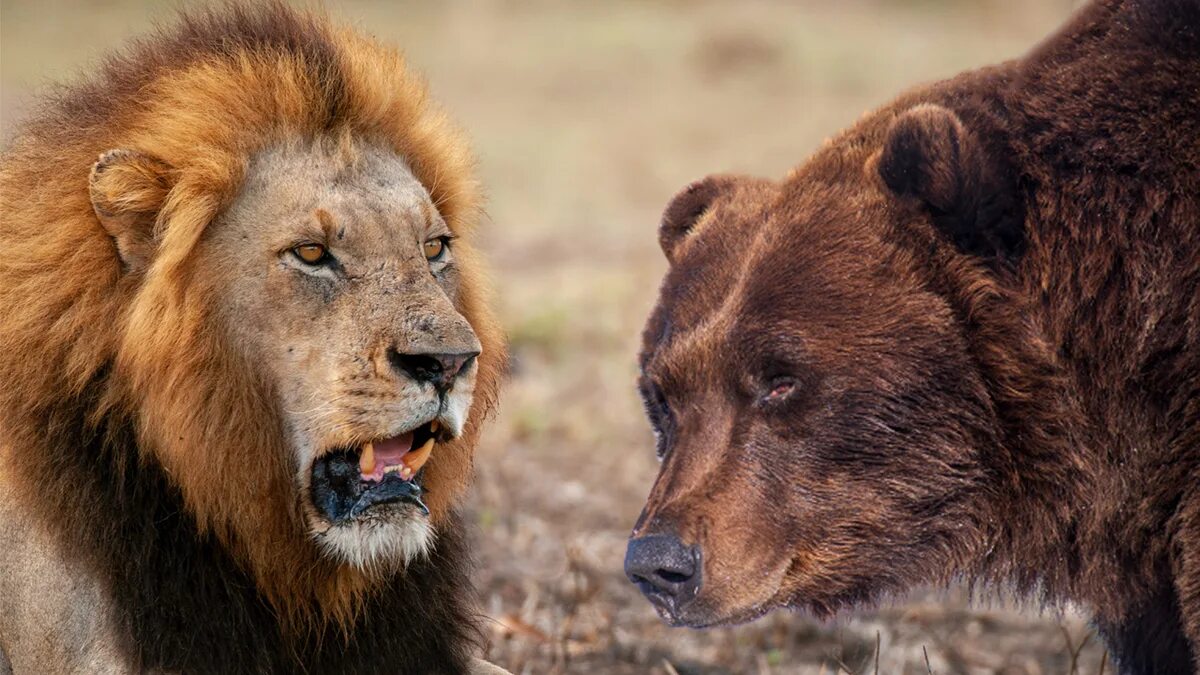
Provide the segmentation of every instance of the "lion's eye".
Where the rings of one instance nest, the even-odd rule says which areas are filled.
[[[425,242],[423,247],[426,259],[431,262],[439,260],[444,255],[446,248],[446,243],[445,238],[439,237]]]
[[[324,261],[328,255],[326,248],[319,244],[303,244],[292,249],[292,253],[301,261],[310,265],[315,265]]]

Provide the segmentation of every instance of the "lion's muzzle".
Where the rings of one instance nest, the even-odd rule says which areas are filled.
[[[478,350],[460,353],[444,354],[427,353],[415,354],[401,353],[393,348],[388,353],[388,358],[395,369],[418,383],[430,383],[438,392],[443,393],[450,389],[459,373],[467,370],[479,354]]]
[[[400,436],[368,442],[356,448],[341,448],[320,457],[312,464],[311,489],[313,503],[319,513],[333,525],[342,524],[364,516],[386,505],[416,509],[422,516],[430,513],[421,499],[423,467],[433,452],[442,427],[436,419]]]

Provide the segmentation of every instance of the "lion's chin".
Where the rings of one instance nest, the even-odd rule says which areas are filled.
[[[358,519],[332,526],[314,535],[323,553],[345,564],[368,573],[384,573],[401,569],[410,562],[426,554],[434,542],[435,532],[428,518],[417,514],[397,514],[387,518]]]
[[[326,554],[363,571],[384,571],[405,565],[428,550],[433,542],[433,529],[429,521],[429,510],[422,501],[424,466],[438,442],[452,437],[452,432],[435,419],[393,437],[372,439],[353,446],[335,448],[321,455],[312,463],[307,494],[311,502],[310,523],[319,546]]]

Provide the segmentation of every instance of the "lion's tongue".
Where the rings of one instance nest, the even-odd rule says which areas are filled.
[[[385,467],[403,465],[403,458],[410,450],[414,434],[410,432],[400,436],[364,445],[360,460],[360,470],[362,479],[378,481],[384,477]]]

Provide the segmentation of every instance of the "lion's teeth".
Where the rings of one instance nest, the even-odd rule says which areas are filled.
[[[362,453],[360,457],[360,470],[363,475],[371,474],[375,471],[376,465],[373,443],[369,442],[363,445]]]
[[[384,474],[396,473],[401,472],[404,467],[401,465],[392,465],[384,467]]]
[[[439,423],[436,419],[430,422],[430,428],[431,432],[436,433],[439,428]]]
[[[406,453],[401,459],[410,472],[415,475],[428,460],[431,454],[435,444],[435,440],[430,437],[421,448]]]

